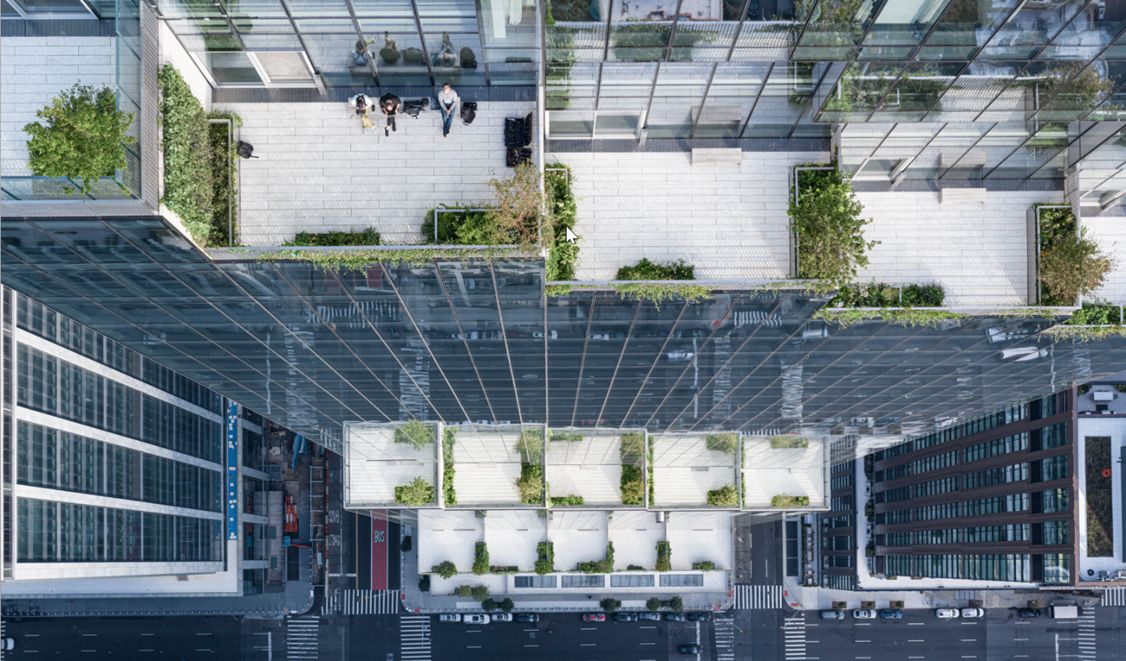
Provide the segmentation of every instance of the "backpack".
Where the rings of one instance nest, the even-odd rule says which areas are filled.
[[[477,68],[477,61],[474,52],[468,47],[463,47],[459,53],[460,64],[461,68],[472,69]]]
[[[469,125],[474,121],[476,116],[477,104],[476,102],[463,102],[461,106],[460,115],[464,125]]]
[[[253,154],[254,148],[251,144],[241,140],[239,140],[236,147],[236,152],[238,156],[245,159],[256,158]]]

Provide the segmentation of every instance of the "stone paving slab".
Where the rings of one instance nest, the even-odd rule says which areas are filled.
[[[1087,230],[1087,236],[1097,242],[1103,252],[1111,256],[1115,261],[1102,286],[1088,297],[1093,300],[1104,300],[1120,304],[1126,304],[1126,217],[1082,217],[1081,225]]]
[[[242,118],[241,139],[254,145],[257,159],[240,161],[242,209],[239,238],[244,245],[275,245],[291,240],[298,231],[318,232],[377,228],[384,244],[420,243],[419,231],[426,211],[442,203],[483,202],[493,199],[487,180],[512,175],[504,160],[503,125],[506,116],[523,116],[535,109],[532,103],[480,102],[475,122],[467,127],[456,117],[450,136],[442,138],[440,113],[436,110],[423,111],[417,119],[400,114],[397,131],[385,138],[380,115],[372,115],[378,129],[366,131],[345,102],[330,103],[248,103],[216,104],[214,109],[235,112]]]

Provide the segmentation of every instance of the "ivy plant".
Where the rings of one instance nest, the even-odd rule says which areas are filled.
[[[115,91],[107,87],[97,88],[78,84],[54,97],[49,104],[35,113],[40,121],[29,123],[22,128],[31,137],[27,144],[28,164],[34,174],[40,176],[70,178],[83,193],[89,193],[100,178],[114,175],[115,171],[126,167],[125,146],[135,142],[135,138],[126,134],[134,118],[134,113],[117,110]]]

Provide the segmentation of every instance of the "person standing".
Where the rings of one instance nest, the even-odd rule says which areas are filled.
[[[443,137],[448,136],[451,128],[453,118],[459,109],[461,104],[461,100],[458,94],[454,91],[449,83],[444,83],[438,97],[438,104],[441,112],[443,125]]]
[[[382,95],[379,101],[382,113],[387,117],[387,124],[385,127],[385,136],[389,136],[390,131],[397,131],[395,119],[396,114],[402,109],[402,102],[400,98],[390,93]]]

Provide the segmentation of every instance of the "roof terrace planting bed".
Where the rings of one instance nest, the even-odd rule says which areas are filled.
[[[412,421],[404,423],[346,423],[345,428],[345,459],[346,508],[358,508],[392,506],[426,507],[438,505],[438,478],[439,448],[436,442],[439,431],[437,423]]]
[[[744,507],[751,509],[772,509],[779,503],[787,502],[786,510],[796,507],[824,507],[826,502],[825,491],[825,471],[827,452],[827,445],[822,439],[793,435],[743,436],[742,465],[742,482],[744,498]],[[776,499],[777,496],[792,496],[794,500]],[[804,498],[808,500],[806,505],[797,504]]]
[[[691,433],[687,434],[665,434],[651,438],[652,472],[649,478],[653,484],[651,508],[674,507],[738,507],[737,471],[738,433]]]
[[[453,486],[456,493],[456,506],[493,507],[534,507],[543,505],[543,427],[531,425],[522,427],[518,425],[466,425],[446,428],[453,431],[453,441],[445,443],[453,455],[452,465],[454,470]]]
[[[618,430],[569,428],[549,430],[546,454],[546,469],[550,503],[552,507],[584,506],[588,507],[633,505],[644,506],[644,432],[622,432]]]

